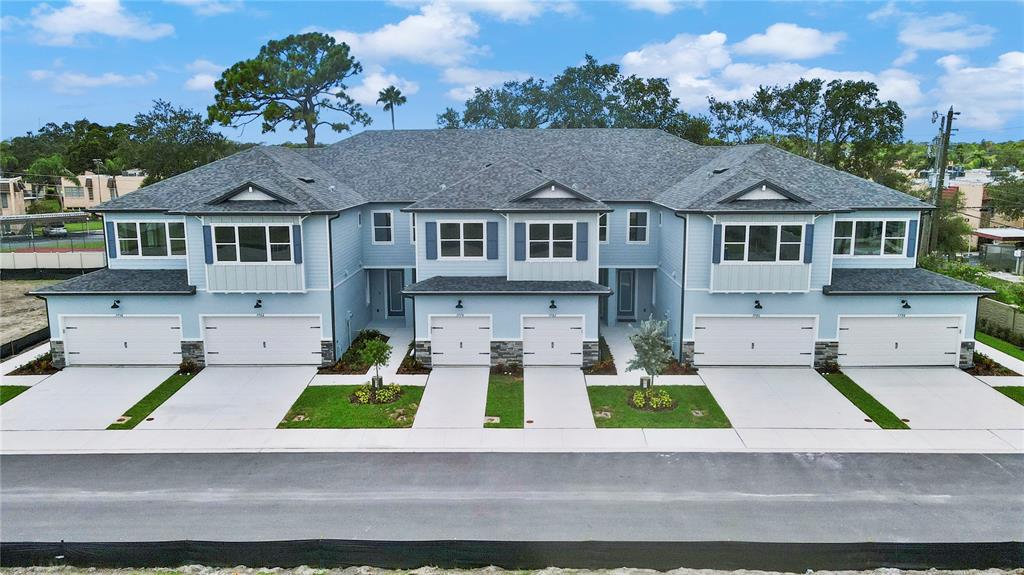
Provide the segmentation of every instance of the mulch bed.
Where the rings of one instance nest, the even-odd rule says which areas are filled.
[[[974,353],[974,367],[964,370],[966,372],[972,375],[979,376],[1016,376],[1021,375],[1016,372],[999,364],[990,358],[978,353]]]
[[[517,364],[498,364],[490,368],[490,374],[495,375],[508,375],[518,377],[523,377],[523,367]]]
[[[52,365],[52,353],[48,353],[6,374],[10,376],[29,375],[47,375],[56,373],[60,370]]]
[[[661,375],[696,375],[699,369],[689,364],[681,364],[677,361],[673,360],[664,370]]]
[[[617,375],[617,368],[615,364],[614,359],[604,338],[600,337],[598,342],[599,344],[599,361],[590,367],[583,370],[586,375]]]
[[[338,362],[330,366],[322,367],[318,370],[318,374],[343,375],[362,375],[367,373],[370,369],[370,365],[362,362],[359,356],[359,352],[368,340],[377,339],[387,342],[389,337],[375,330],[363,330],[357,336]]]
[[[417,359],[411,353],[414,344],[411,343],[402,362],[399,367],[396,373],[402,375],[423,375],[431,373],[431,368],[425,366]]]

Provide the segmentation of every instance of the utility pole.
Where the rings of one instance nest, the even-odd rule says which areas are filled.
[[[932,205],[936,206],[926,221],[926,226],[922,238],[920,255],[926,255],[935,249],[938,239],[938,222],[940,209],[941,193],[945,186],[945,178],[949,146],[952,129],[952,123],[955,116],[959,115],[951,106],[945,116],[941,118],[939,134],[935,140],[935,162],[933,170],[934,181],[930,201]],[[933,112],[933,123],[940,119],[938,112]]]

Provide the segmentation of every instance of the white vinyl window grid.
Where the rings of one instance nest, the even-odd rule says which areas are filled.
[[[390,245],[394,243],[394,219],[392,211],[389,210],[371,211],[371,243],[374,245]],[[382,237],[386,239],[378,239]]]
[[[487,226],[485,221],[460,221],[438,221],[438,241],[437,249],[438,259],[451,260],[486,260]],[[466,238],[466,226],[480,226],[480,237]],[[480,244],[480,255],[465,255],[467,251],[467,245],[474,245]],[[458,255],[445,255],[445,243],[450,247],[457,244],[459,249]],[[458,233],[454,236],[445,237],[445,232],[451,229],[451,226],[457,226]]]
[[[548,221],[544,222],[527,222],[526,253],[528,261],[575,260],[576,244],[576,227],[575,222],[567,221]],[[571,234],[571,239],[554,239],[555,226],[568,226]],[[547,256],[533,256],[532,248],[534,244],[547,246]],[[532,231],[535,227],[539,229],[547,227],[547,239],[533,239]],[[568,243],[570,249],[568,255],[556,256],[555,251],[556,244],[563,246]]]
[[[605,213],[601,213],[598,217],[599,243],[609,243],[608,234],[608,229],[609,231],[608,222],[609,215],[606,211]]]
[[[293,242],[292,233],[292,226],[287,224],[224,224],[212,226],[212,236],[211,240],[213,245],[214,263],[230,265],[284,265],[292,263],[292,246]],[[241,261],[241,244],[239,234],[239,228],[263,228],[265,236],[265,248],[266,260],[252,261]],[[271,228],[287,229],[287,241],[280,240],[275,242],[271,240]],[[223,241],[218,239],[218,229],[232,229],[232,240]],[[229,247],[233,247],[234,255],[233,259],[221,258],[220,247]],[[277,252],[288,256],[275,258],[274,247],[287,249],[286,254],[283,249]]]
[[[116,239],[115,241],[118,257],[129,258],[183,258],[187,256],[187,246],[184,222],[166,221],[117,221],[114,226]],[[141,225],[158,225],[163,227],[165,254],[143,254],[142,235]],[[124,247],[134,245],[134,253]]]
[[[864,219],[836,219],[833,228],[833,256],[842,258],[847,257],[905,257],[910,224],[909,220],[903,219],[885,219],[868,218]],[[875,224],[882,224],[882,233],[878,252],[856,254],[856,227],[862,223],[866,225]],[[897,242],[900,247],[899,252],[886,253],[886,243],[891,242]],[[899,224],[904,225],[902,234],[890,234],[890,223],[895,227]],[[849,234],[839,235],[838,227],[844,223],[850,224]],[[847,241],[845,250],[838,250],[839,241]]]
[[[729,223],[723,225],[721,256],[720,260],[722,264],[735,265],[745,265],[778,264],[783,265],[802,264],[804,252],[804,224],[800,223]],[[775,227],[775,248],[774,259],[768,260],[750,260],[750,231],[751,227]],[[727,259],[726,255],[728,251],[727,246],[741,247],[743,257],[739,259]],[[784,240],[782,232],[783,227],[796,228],[796,240]],[[743,230],[743,240],[729,240],[729,235],[730,228],[734,230],[738,228]],[[781,259],[784,245],[796,249],[795,257]]]
[[[627,210],[627,234],[626,243],[631,244],[646,244],[649,240],[649,228],[650,219],[648,210]],[[637,216],[635,224],[634,222],[634,216]],[[636,233],[634,237],[634,230]]]
[[[410,244],[415,245],[416,243],[416,220],[415,213],[409,213],[410,235]]]

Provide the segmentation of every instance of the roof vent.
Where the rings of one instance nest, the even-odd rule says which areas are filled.
[[[493,165],[493,163],[489,162],[487,163],[486,163],[484,167],[487,168]]]
[[[712,173],[717,175],[723,173],[729,169],[728,167],[725,167],[721,168],[717,168],[713,169]]]
[[[335,193],[336,189],[334,185],[329,185],[329,191],[333,193],[334,191]]]
[[[441,191],[446,190],[447,187],[446,184],[441,184],[440,187]]]
[[[538,168],[534,168],[535,171],[539,173],[542,173],[542,170]]]
[[[298,177],[299,180],[305,183],[313,183],[316,181],[312,178],[308,177]]]

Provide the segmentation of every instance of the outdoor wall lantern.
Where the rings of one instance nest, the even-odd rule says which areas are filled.
[[[901,300],[901,307],[904,309],[911,309],[911,306],[906,299],[902,299],[904,300]]]
[[[761,310],[764,308],[759,300],[755,300],[754,303],[754,309],[757,310]]]
[[[456,306],[455,304],[455,309],[459,309],[460,310],[464,308],[461,298],[457,302]]]
[[[111,306],[110,305],[110,309],[119,309],[120,307],[120,300],[113,300],[113,302]]]
[[[254,304],[254,309],[260,309],[264,306],[262,306],[262,301],[261,299],[257,299],[255,305]]]
[[[553,310],[557,309],[557,305],[555,304],[555,300],[551,299],[553,300],[550,300],[550,304],[548,308],[548,309]]]

